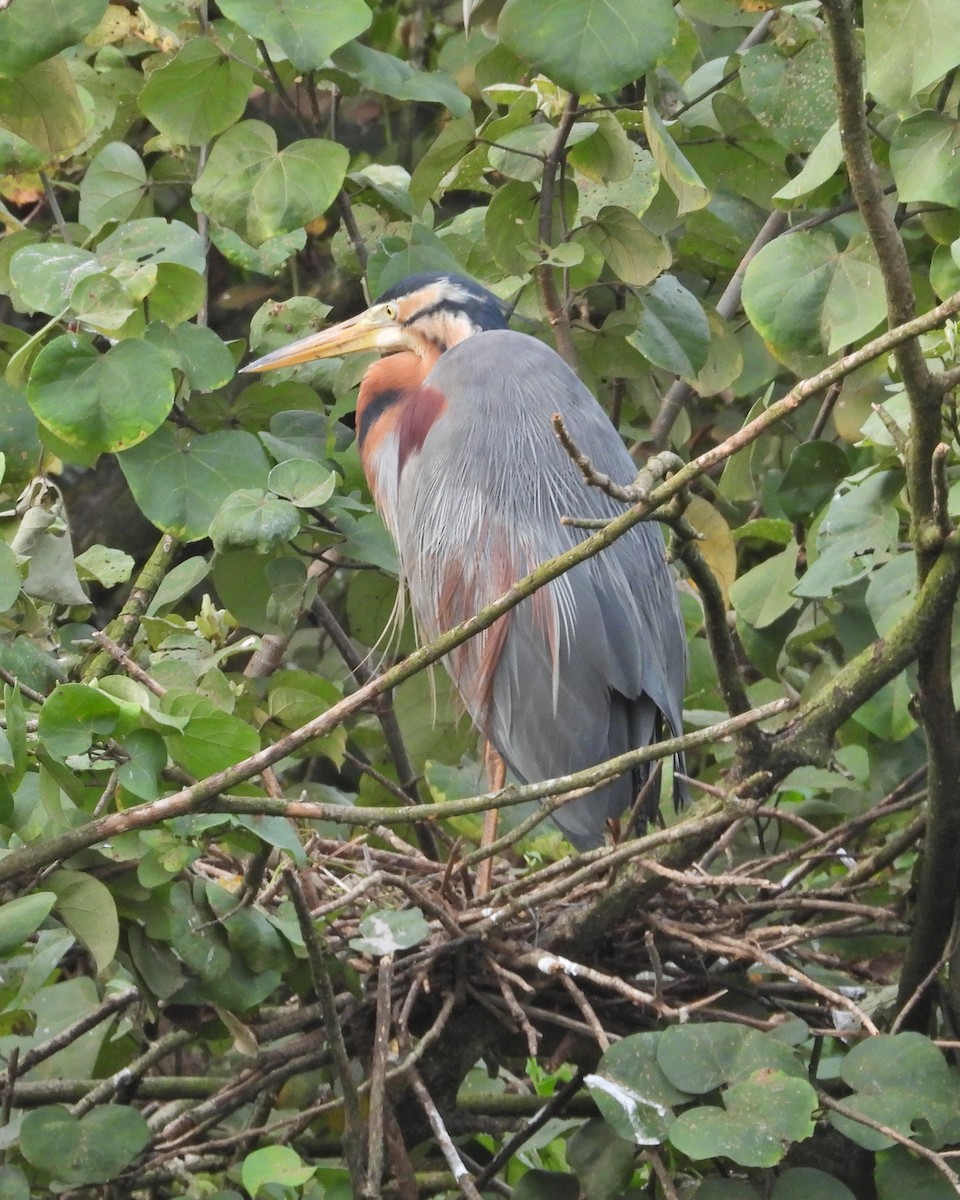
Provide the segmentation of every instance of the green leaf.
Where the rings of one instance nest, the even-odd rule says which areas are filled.
[[[822,38],[809,42],[794,52],[784,54],[776,44],[768,42],[751,48],[742,56],[739,77],[747,105],[757,119],[781,145],[791,152],[805,152],[813,149],[837,119],[832,60],[827,42]]]
[[[95,960],[98,973],[104,972],[114,960],[119,940],[119,924],[116,905],[109,889],[94,876],[71,870],[58,870],[45,879],[45,885],[58,896],[55,909],[68,927],[87,948]]]
[[[771,1196],[771,1200],[810,1200],[814,1197],[818,1200],[857,1200],[853,1192],[838,1179],[816,1168],[802,1167],[794,1167],[786,1170],[776,1179]],[[901,1194],[905,1195],[914,1195],[908,1190]]]
[[[265,5],[259,0],[225,0],[219,7],[221,12],[251,36],[277,45],[299,71],[321,69],[334,51],[365,31],[371,23],[371,9],[361,0],[273,0]]]
[[[292,730],[305,723],[341,700],[343,695],[334,683],[304,671],[288,669],[276,672],[271,678],[267,698],[267,710],[270,716]]]
[[[143,1117],[133,1108],[110,1104],[99,1106],[78,1119],[62,1106],[50,1106],[34,1109],[25,1116],[20,1129],[20,1148],[27,1161],[53,1179],[69,1185],[82,1185],[108,1182],[120,1173],[140,1152],[150,1139],[150,1131]]]
[[[568,90],[575,93],[614,91],[639,78],[667,56],[678,33],[678,19],[669,0],[647,0],[639,7],[634,0],[518,0],[507,0],[499,16],[498,31],[502,44]]]
[[[470,99],[461,92],[454,79],[442,71],[421,72],[397,57],[351,41],[336,51],[332,56],[336,66],[353,76],[364,88],[387,95],[402,101],[432,102],[445,105],[455,117],[462,117],[470,112]]]
[[[109,588],[126,581],[131,577],[136,561],[123,551],[95,544],[76,557],[76,564],[83,579],[92,579]]]
[[[925,201],[957,208],[960,204],[960,122],[944,113],[925,111],[908,118],[899,124],[894,131],[890,146],[890,167],[902,202]]]
[[[16,555],[4,541],[0,541],[0,614],[10,608],[16,601],[23,583]]]
[[[288,260],[306,245],[306,231],[302,228],[281,236],[268,239],[258,247],[252,247],[234,232],[223,226],[213,225],[210,231],[211,241],[230,263],[246,271],[268,275],[276,275]]]
[[[122,742],[122,747],[128,756],[127,760],[118,766],[118,779],[121,787],[139,800],[150,801],[158,798],[160,791],[160,776],[167,763],[167,751],[160,733],[147,729],[134,729]]]
[[[600,251],[614,275],[625,283],[640,287],[649,284],[671,264],[671,253],[666,241],[646,228],[641,221],[625,208],[615,207],[603,207],[595,221],[586,226],[589,239]]]
[[[822,337],[830,354],[872,332],[886,318],[887,310],[883,279],[874,248],[866,236],[853,239],[836,261],[835,270],[825,297],[822,315]]]
[[[160,322],[151,322],[144,334],[145,340],[163,352],[171,366],[184,374],[193,390],[203,393],[211,392],[226,385],[234,377],[235,369],[233,357],[229,349],[210,327],[183,322],[174,328]]]
[[[0,1200],[30,1200],[31,1193],[30,1184],[20,1167],[10,1164],[0,1167]]]
[[[3,688],[3,702],[6,727],[5,736],[9,753],[4,772],[6,777],[5,781],[12,790],[17,788],[25,775],[28,766],[27,719],[20,687],[4,683]]]
[[[293,1148],[281,1145],[273,1145],[256,1150],[247,1155],[243,1162],[241,1170],[241,1181],[245,1189],[255,1200],[261,1188],[271,1184],[283,1188],[300,1188],[315,1174],[316,1167],[307,1165]]]
[[[589,138],[570,148],[568,162],[587,179],[599,184],[628,180],[634,169],[636,147],[628,138],[625,130],[612,112],[599,111],[591,113],[591,121],[596,131]]]
[[[475,127],[472,119],[468,114],[446,124],[436,139],[424,155],[420,157],[413,170],[409,187],[410,196],[417,211],[429,200],[445,175],[457,164],[472,145],[475,137]]]
[[[815,230],[800,232],[777,239],[762,248],[749,264],[743,282],[743,306],[751,322],[773,353],[780,359],[794,354],[815,355],[823,350],[823,308],[833,280],[837,256],[835,244],[829,234]]]
[[[585,1200],[614,1200],[622,1195],[633,1174],[636,1154],[633,1142],[619,1137],[603,1120],[588,1120],[577,1129],[567,1144],[566,1153],[567,1161],[579,1180]]]
[[[840,139],[839,122],[835,121],[825,133],[820,141],[808,156],[801,171],[796,176],[774,193],[773,199],[785,202],[804,199],[834,176],[843,162],[843,153]]]
[[[58,243],[42,243],[22,247],[13,254],[9,267],[11,283],[16,289],[22,302],[33,310],[51,314],[58,314],[67,307],[74,289],[82,279],[102,269],[96,255],[81,248]]]
[[[234,55],[227,55],[209,39],[195,38],[186,42],[170,61],[150,74],[139,96],[139,108],[162,134],[176,145],[201,145],[229,128],[243,116],[253,79],[253,70]]]
[[[924,1141],[938,1147],[960,1136],[960,1079],[948,1066],[941,1051],[927,1038],[917,1033],[908,1032],[894,1035],[882,1035],[859,1044],[842,1060],[841,1077],[855,1092],[844,1100],[845,1106],[908,1137],[926,1134]],[[896,1141],[881,1132],[832,1111],[828,1115],[831,1123],[855,1144],[874,1151],[892,1147]]]
[[[133,148],[122,142],[112,142],[103,148],[90,163],[80,185],[79,220],[95,235],[110,221],[122,222],[138,213],[148,192],[148,183],[145,167],[139,155]]]
[[[657,1047],[657,1061],[667,1079],[674,1086],[689,1094],[702,1094],[713,1090],[722,1084],[741,1080],[761,1068],[773,1068],[788,1074],[802,1074],[802,1069],[790,1048],[772,1037],[752,1030],[716,1022],[697,1025],[673,1026],[663,1032]]]
[[[484,231],[488,246],[498,264],[503,270],[516,274],[525,274],[539,258],[538,247],[539,236],[537,223],[539,199],[537,189],[530,183],[512,180],[497,189],[487,208],[484,221]]]
[[[121,709],[117,702],[96,688],[76,683],[67,683],[59,686],[48,696],[40,710],[38,732],[40,739],[48,753],[60,759],[85,753],[96,738],[111,735],[116,729],[121,717]]]
[[[666,125],[654,107],[648,104],[644,108],[644,126],[651,153],[662,177],[677,198],[679,216],[704,207],[710,202],[710,192],[693,166],[681,151],[669,132]]]
[[[694,378],[706,362],[710,345],[709,323],[699,301],[672,276],[661,276],[641,293],[642,308],[636,330],[626,340],[637,349],[653,364],[684,378]]]
[[[86,121],[78,92],[66,62],[60,56],[40,63],[14,79],[0,79],[0,112],[5,129],[37,148],[50,160],[68,154],[78,146],[86,133]]]
[[[253,548],[263,554],[290,540],[299,532],[301,523],[300,515],[295,506],[288,501],[259,489],[239,489],[226,497],[210,524],[209,535],[217,552],[240,548]]]
[[[533,1168],[526,1171],[512,1191],[513,1200],[579,1200],[581,1193],[578,1180],[572,1174]]]
[[[298,507],[313,508],[321,507],[332,495],[336,487],[337,478],[334,472],[310,459],[297,458],[283,461],[271,470],[268,480],[269,489]]]
[[[679,1116],[670,1129],[669,1140],[681,1152],[696,1160],[726,1156],[742,1166],[769,1167],[781,1162],[792,1142],[801,1141],[811,1136],[815,1127],[812,1116],[818,1105],[817,1093],[807,1081],[770,1068],[761,1068],[743,1081],[729,1087],[723,1092],[724,1109],[706,1105],[689,1109]]]
[[[880,103],[895,109],[904,110],[915,95],[938,80],[960,63],[960,10],[952,0],[902,0],[894,5],[882,0],[864,0],[863,9],[867,88]]]
[[[415,946],[428,937],[431,931],[419,908],[400,911],[392,910],[379,910],[369,914],[361,920],[359,927],[360,937],[351,939],[349,944],[354,949],[377,957]]]
[[[877,1154],[874,1177],[878,1200],[956,1200],[956,1189],[931,1161],[916,1155],[905,1147],[897,1146],[889,1150]]]
[[[156,217],[139,219],[125,222],[100,242],[97,247],[97,256],[109,268],[132,264],[140,266],[169,263],[186,267],[200,276],[206,271],[206,259],[204,241],[196,231],[181,221]]]
[[[783,511],[790,520],[800,520],[809,517],[828,501],[849,469],[847,456],[838,444],[830,442],[816,441],[801,444],[792,451],[788,467],[779,485],[778,494]]]
[[[223,712],[207,698],[196,694],[173,695],[164,706],[171,715],[189,718],[183,731],[170,733],[166,739],[171,755],[178,764],[198,778],[203,778],[235,764],[260,750],[260,739],[256,730],[238,717]]]
[[[12,175],[33,172],[44,166],[46,159],[45,155],[37,148],[17,135],[0,127],[0,173]]]
[[[193,192],[194,205],[215,220],[228,226],[253,246],[306,225],[326,212],[342,186],[349,160],[348,151],[340,145],[318,138],[297,142],[279,151],[274,129],[258,121],[244,121],[232,127],[217,140]]]
[[[22,945],[39,927],[50,913],[56,901],[55,893],[47,891],[40,891],[8,901],[0,906],[0,954],[6,954]]]
[[[643,1033],[626,1037],[603,1054],[595,1074],[586,1076],[584,1080],[602,1115],[620,1137],[640,1145],[662,1143],[673,1118],[671,1107],[689,1099],[689,1094],[672,1085],[656,1060],[660,1033]]]
[[[796,583],[797,546],[790,545],[780,553],[772,556],[746,572],[734,582],[730,589],[730,600],[738,616],[755,628],[762,629],[772,624],[795,604],[794,590]]]
[[[120,456],[119,463],[138,505],[145,516],[159,528],[185,541],[194,541],[208,535],[211,521],[227,496],[242,486],[266,487],[269,465],[260,444],[253,435],[239,430],[229,430],[203,435],[174,430],[163,426],[149,439]]]
[[[589,217],[597,217],[604,207],[626,208],[634,217],[642,217],[656,196],[660,181],[660,172],[652,153],[631,143],[632,169],[626,178],[609,182],[599,183],[589,178],[577,177],[578,204],[577,210],[580,220],[585,222]]]
[[[29,68],[79,42],[96,27],[107,7],[107,0],[72,0],[67,5],[55,0],[16,0],[0,9],[0,76],[20,75]]]
[[[794,595],[804,598],[827,596],[863,577],[870,570],[878,556],[882,559],[896,542],[899,530],[898,514],[892,503],[903,482],[899,472],[874,472],[847,485],[832,499],[818,527],[816,540],[818,556],[794,587]]]
[[[100,356],[89,341],[74,334],[56,339],[41,351],[32,369],[26,398],[38,420],[61,440],[86,452],[97,453],[127,449],[143,441],[161,425],[174,403],[174,385],[169,365],[160,351],[142,340],[123,341]]]

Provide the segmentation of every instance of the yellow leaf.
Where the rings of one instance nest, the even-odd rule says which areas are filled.
[[[686,515],[692,525],[703,536],[698,546],[703,557],[712,571],[720,587],[725,605],[729,607],[729,589],[736,578],[737,560],[735,544],[728,523],[714,506],[698,496],[693,496],[686,510]]]

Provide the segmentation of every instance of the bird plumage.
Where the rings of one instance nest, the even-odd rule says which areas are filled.
[[[611,519],[622,509],[598,489],[588,487],[553,433],[551,417],[559,412],[573,440],[601,472],[626,485],[636,476],[634,464],[602,408],[557,353],[531,336],[509,330],[497,298],[468,279],[433,273],[404,280],[369,311],[369,330],[359,317],[349,324],[351,343],[394,351],[367,370],[358,400],[357,427],[361,458],[374,498],[398,546],[401,570],[421,634],[428,640],[480,610],[538,564],[578,544],[585,532],[560,521],[563,516]],[[679,733],[687,656],[676,591],[658,526],[641,522],[608,548],[554,580],[448,656],[447,666],[473,720],[521,781],[536,781],[582,769],[655,740],[663,726]],[[553,817],[571,842],[581,850],[601,843],[608,820],[631,806],[648,771],[643,767],[558,810]],[[337,354],[336,329],[296,344]]]

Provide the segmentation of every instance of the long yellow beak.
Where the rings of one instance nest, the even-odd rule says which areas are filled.
[[[262,372],[296,365],[324,358],[338,357],[355,352],[373,350],[384,352],[401,349],[407,344],[406,330],[397,321],[393,304],[374,305],[366,311],[331,328],[302,338],[285,347],[270,353],[241,368],[244,373]]]

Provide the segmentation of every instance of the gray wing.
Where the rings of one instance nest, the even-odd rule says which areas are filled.
[[[398,536],[401,560],[420,627],[429,637],[476,612],[540,562],[569,549],[588,534],[560,523],[560,516],[611,518],[623,508],[584,481],[555,437],[550,417],[559,411],[573,439],[599,470],[626,484],[635,478],[636,467],[597,401],[556,353],[526,334],[488,330],[444,352],[425,382],[445,395],[448,408],[404,467],[398,498]],[[654,740],[661,723],[680,731],[686,664],[685,642],[675,586],[658,525],[643,522],[599,555],[565,573],[450,658],[449,668],[472,716],[520,779],[534,781],[578,770]],[[600,843],[607,819],[631,805],[645,772],[637,772],[561,809],[555,819],[579,849]]]

